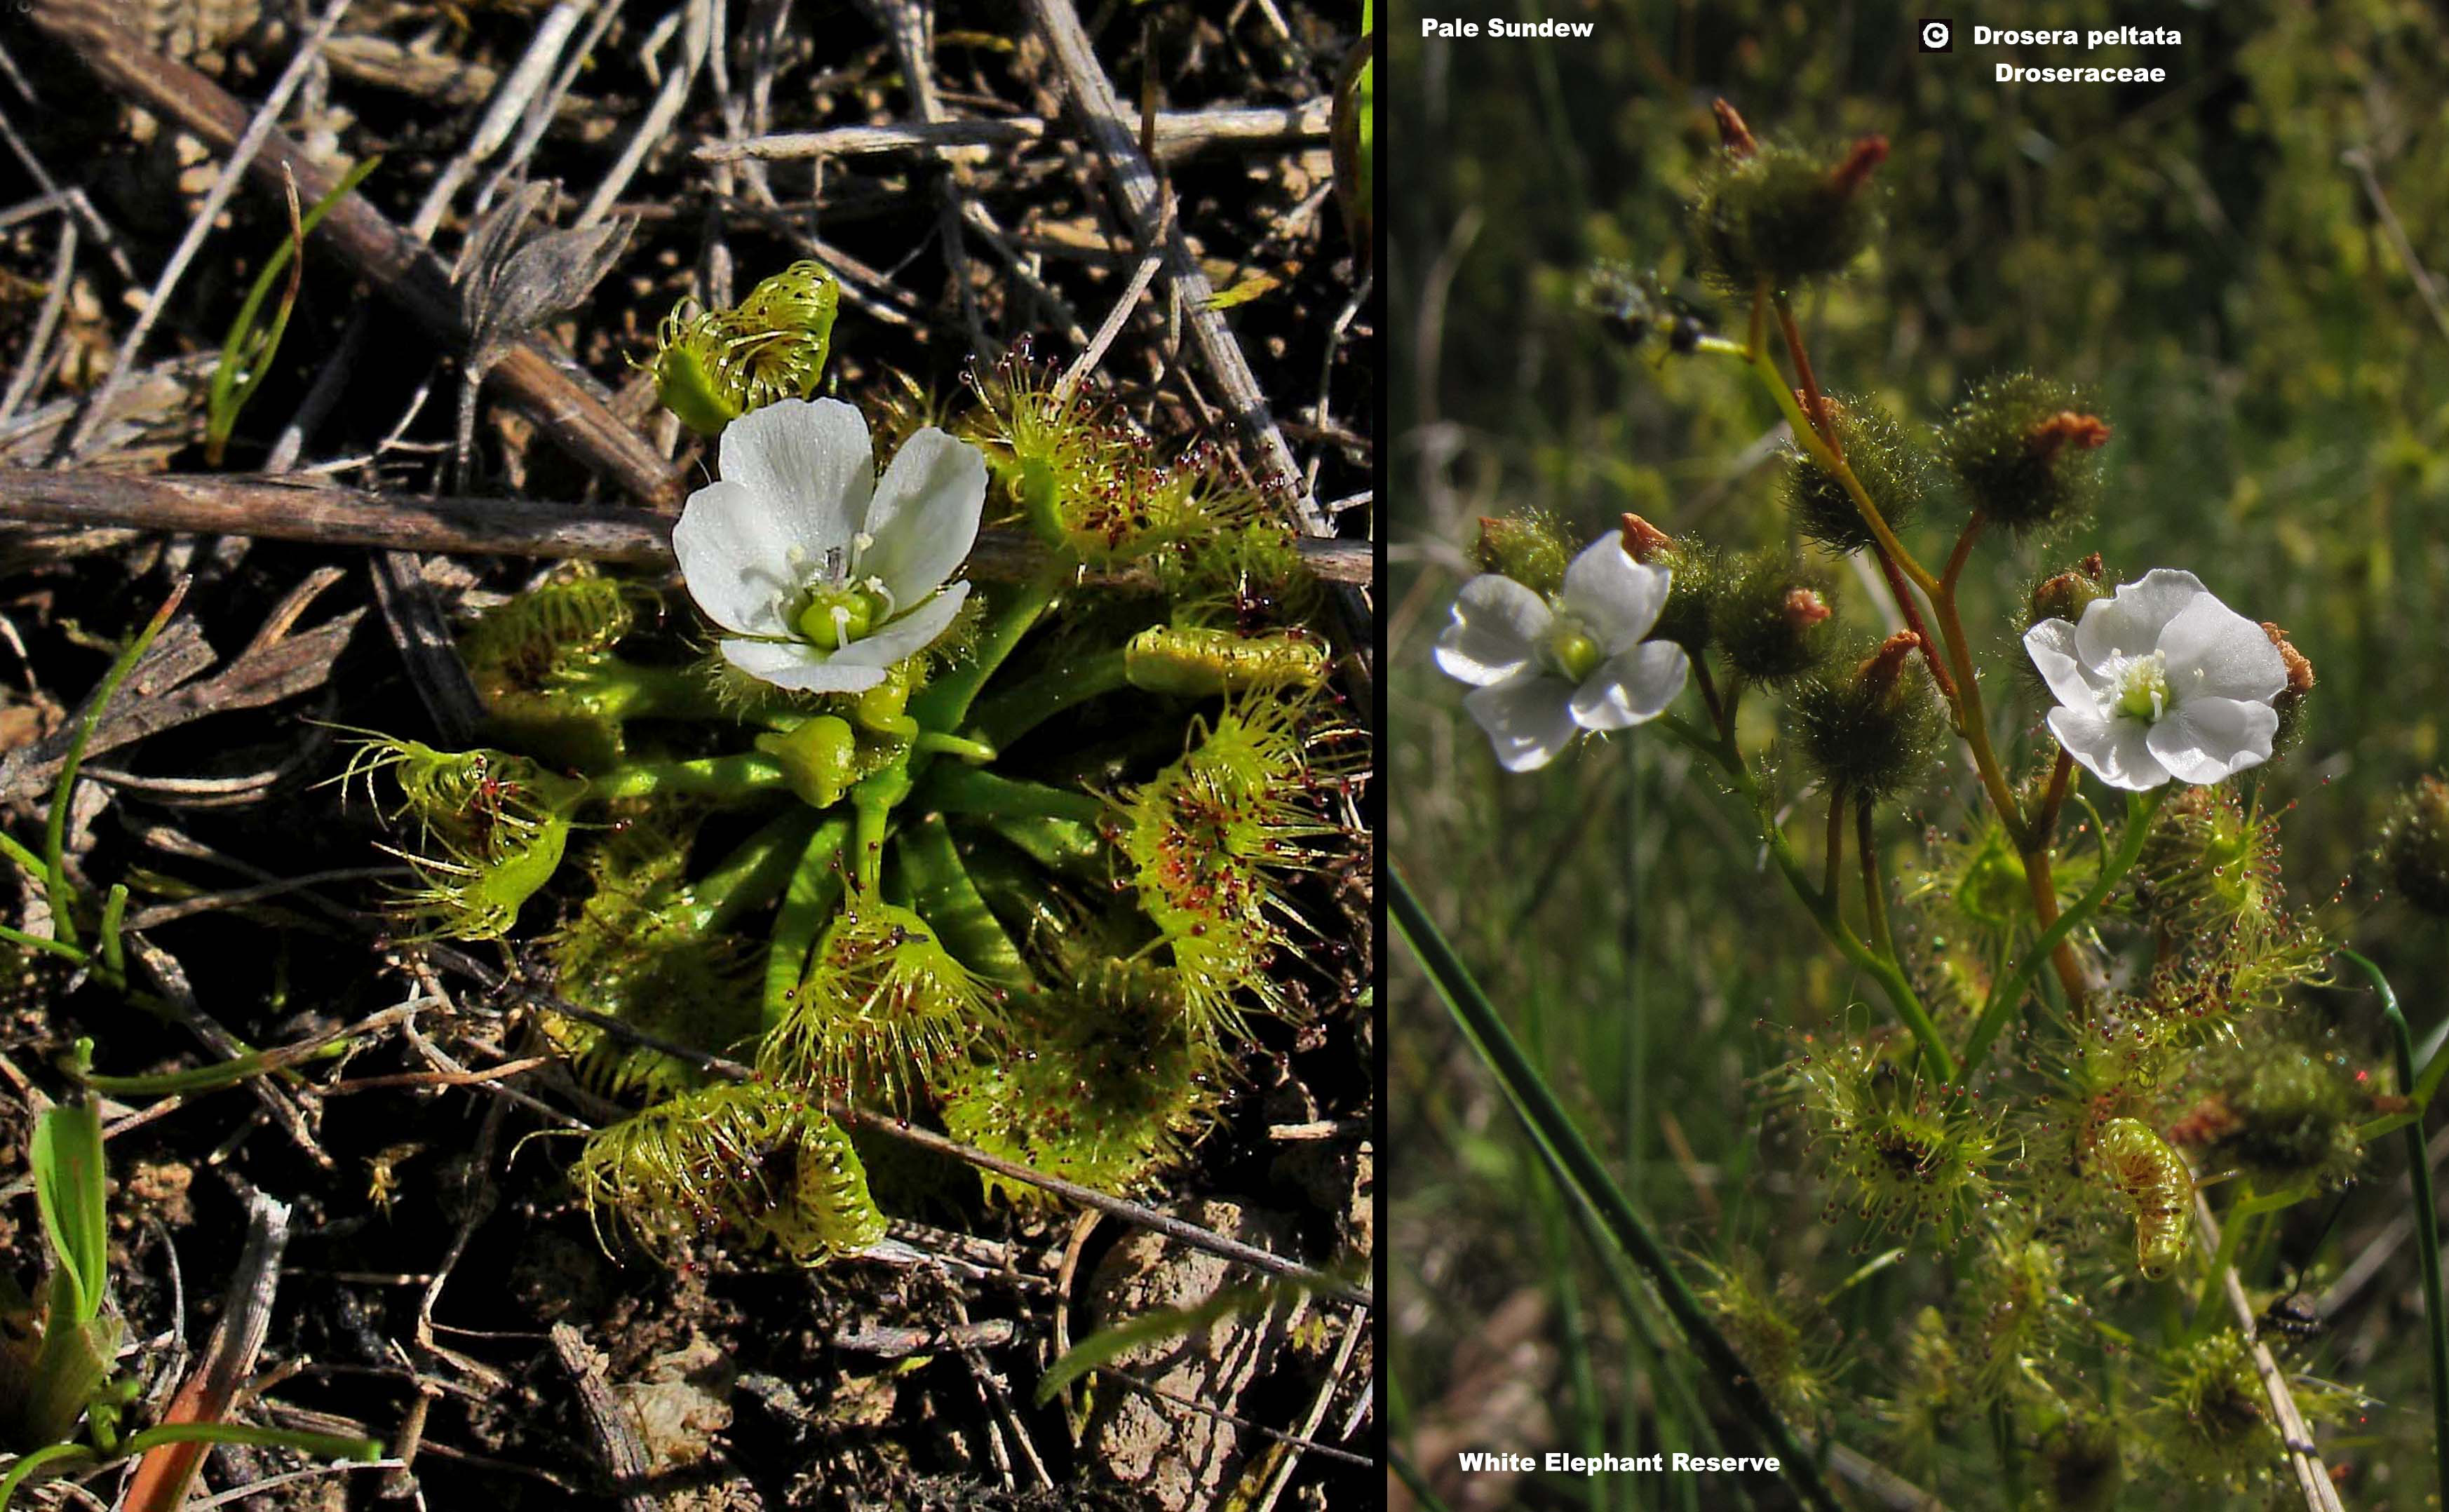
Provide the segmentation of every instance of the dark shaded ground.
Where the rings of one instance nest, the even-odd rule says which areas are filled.
[[[204,1094],[110,1140],[119,1295],[146,1369],[166,1368],[165,1332],[200,1345],[257,1189],[297,1208],[253,1419],[422,1442],[410,1472],[304,1480],[246,1505],[605,1506],[603,1447],[546,1332],[575,1325],[654,1445],[685,1460],[629,1501],[666,1507],[1206,1505],[1266,1457],[1267,1440],[1244,1430],[1187,1496],[1100,1487],[1110,1455],[1076,1446],[1060,1407],[1029,1408],[1068,1281],[1071,1337],[1082,1335],[1088,1278],[1126,1231],[1102,1219],[1063,1262],[1072,1225],[982,1208],[966,1172],[940,1171],[942,1199],[894,1229],[916,1263],[781,1271],[711,1242],[681,1271],[606,1250],[559,1177],[568,1141],[526,1136],[604,1109],[552,1065],[512,1080],[553,1116],[478,1086],[335,1085],[493,1066],[535,1053],[530,1022],[462,978],[425,975],[383,940],[377,879],[347,877],[152,924],[144,937],[184,970],[201,1008],[252,1045],[286,1044],[439,989],[444,999],[280,1092],[299,1124],[246,1088]],[[700,77],[616,206],[641,223],[614,271],[554,334],[667,456],[681,440],[625,359],[646,356],[662,314],[728,266],[736,293],[799,256],[857,260],[834,344],[840,393],[871,397],[907,382],[951,401],[969,360],[1022,338],[1067,362],[1137,265],[1021,11],[996,5],[951,6],[934,19],[935,82],[951,114],[1046,118],[1045,139],[968,164],[963,186],[1000,233],[964,235],[974,326],[944,250],[939,170],[914,153],[770,165],[771,204],[686,153],[725,132],[725,100],[754,121],[759,29],[772,26],[771,130],[907,120],[910,95],[877,15],[733,1],[714,8],[729,78]],[[344,764],[334,725],[434,735],[356,549],[10,527],[0,536],[0,737],[13,834],[38,834],[44,785],[26,752],[60,726],[182,572],[195,577],[183,610],[226,669],[301,582],[337,568],[288,642],[337,626],[286,669],[288,693],[97,755],[73,849],[87,882],[128,882],[136,912],[266,881],[387,865],[377,816],[327,783]],[[56,315],[44,319],[66,214],[44,204],[0,230],[0,370],[34,374],[0,428],[0,466],[44,466],[59,431],[25,421],[99,384],[221,161],[116,102],[19,17],[9,18],[0,107],[43,172],[91,205]],[[1220,289],[1274,279],[1229,318],[1321,502],[1364,494],[1373,457],[1375,303],[1331,339],[1359,276],[1328,184],[1324,141],[1215,147],[1170,165],[1181,214]],[[1315,1261],[1369,1248],[1371,1088],[1366,888],[1326,877],[1300,900],[1326,939],[1350,948],[1287,967],[1317,1016],[1304,1029],[1271,1024],[1223,1124],[1154,1203],[1174,1209],[1202,1194],[1263,1210],[1276,1247]],[[358,3],[283,121],[310,151],[385,158],[365,194],[404,226],[539,25],[540,7]],[[428,336],[311,249],[287,346],[238,427],[225,468],[258,471],[332,351],[349,351],[336,401],[302,449],[354,486],[424,492],[448,464],[458,375]],[[1100,58],[1128,99],[1148,79],[1162,109],[1302,105],[1330,90],[1352,30],[1343,15],[1167,4],[1089,13]],[[285,223],[277,203],[241,186],[136,357],[140,434],[106,426],[84,467],[202,473],[199,390],[236,305]],[[193,1038],[46,964],[23,964],[0,1030],[0,1181],[17,1179],[32,1106],[67,1090],[49,1063],[79,1034],[115,1074],[187,1068],[212,1058]],[[610,22],[531,171],[563,182],[565,224],[610,169],[658,87],[641,46],[686,10],[631,4]],[[1297,1327],[1220,1408],[1294,1433],[1325,1392],[1320,1443],[1367,1444],[1354,1403],[1374,1372],[1373,1348],[1340,1353],[1349,1308]],[[125,15],[253,108],[296,51],[303,9],[146,1]],[[1162,277],[1100,367],[1133,417],[1170,446],[1202,431],[1216,391],[1182,346]],[[485,406],[468,494],[609,497],[515,413]],[[1304,1454],[1277,1505],[1352,1505],[1373,1493],[1364,1467]],[[441,601],[466,609],[524,581],[534,564],[471,558],[428,568]],[[0,1245],[29,1283],[41,1250],[30,1199],[0,1208]],[[294,1467],[287,1456],[222,1450],[206,1478],[219,1490]],[[448,259],[499,155],[481,165],[433,240]],[[0,163],[0,206],[48,195],[15,153]],[[1164,1405],[1165,1422],[1215,1427],[1198,1409]],[[550,922],[539,905],[512,946]],[[1340,523],[1367,534],[1366,502]]]

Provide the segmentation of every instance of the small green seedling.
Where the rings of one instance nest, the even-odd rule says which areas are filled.
[[[265,262],[232,324],[208,388],[206,451],[207,463],[218,468],[238,417],[267,373],[282,340],[299,291],[304,241],[325,215],[379,165],[378,156],[357,164],[300,218],[294,184],[287,186],[291,234]],[[288,276],[280,301],[268,324],[260,324],[263,304],[285,269]]]
[[[378,1442],[205,1422],[163,1424],[122,1438],[121,1416],[142,1392],[140,1377],[112,1373],[125,1328],[109,1309],[106,1168],[100,1121],[90,1103],[56,1105],[40,1115],[30,1142],[29,1161],[51,1269],[40,1311],[11,1279],[0,1275],[0,1444],[19,1457],[0,1474],[0,1508],[6,1508],[16,1491],[47,1467],[92,1466],[135,1458],[166,1444],[229,1442],[294,1449],[318,1456],[368,1462],[381,1457]],[[86,1438],[74,1437],[82,1420]]]

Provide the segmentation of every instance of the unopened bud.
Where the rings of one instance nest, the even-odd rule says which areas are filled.
[[[2285,631],[2273,622],[2263,622],[2261,627],[2281,657],[2287,680],[2285,688],[2274,698],[2273,707],[2280,719],[2272,739],[2274,755],[2291,749],[2301,739],[2304,727],[2304,708],[2306,696],[2316,684],[2316,673],[2311,662],[2287,640]]]
[[[2100,553],[2093,552],[2073,568],[2043,579],[2031,592],[2029,628],[2050,618],[2075,623],[2090,604],[2109,592],[2105,568]]]
[[[1899,630],[1891,635],[1874,653],[1858,667],[1855,679],[1867,692],[1883,699],[1893,693],[1910,659],[1922,646],[1921,638],[1912,630]]]
[[[1649,564],[1672,550],[1675,544],[1672,537],[1658,530],[1636,514],[1627,513],[1622,515],[1622,538],[1624,551],[1638,563]]]
[[[2028,446],[2038,457],[2052,457],[2059,449],[2070,445],[2088,450],[2095,449],[2107,442],[2112,433],[2107,423],[2094,416],[2065,410],[2043,420],[2028,433]]]
[[[2072,387],[2025,373],[1978,385],[1957,409],[1943,431],[1941,451],[1967,501],[1992,522],[2018,532],[2069,519],[2090,509],[2103,483],[2098,450],[2111,433]]]
[[[2382,831],[2382,855],[2401,894],[2414,906],[2436,917],[2449,918],[2449,785],[2438,777],[2424,776],[2401,801]]]
[[[1849,196],[1860,190],[1871,174],[1889,155],[1889,144],[1885,136],[1874,135],[1858,140],[1847,155],[1829,174],[1830,184],[1841,194]]]
[[[1510,577],[1546,597],[1560,591],[1570,555],[1552,517],[1536,511],[1510,516],[1482,516],[1475,555],[1482,571]]]
[[[1912,785],[1925,770],[1944,736],[1945,727],[1928,671],[1916,666],[1922,640],[1913,631],[1899,631],[1890,636],[1858,663],[1850,677],[1808,680],[1793,698],[1798,748],[1832,787],[1859,797],[1882,798]]]
[[[1721,97],[1713,101],[1712,109],[1717,125],[1722,148],[1730,158],[1741,160],[1750,158],[1758,151],[1758,143],[1740,115],[1730,103]]]
[[[2316,674],[2311,663],[2289,642],[2284,630],[2273,622],[2262,622],[2261,628],[2280,654],[2286,671],[2287,687],[2283,696],[2294,695],[2299,696],[2310,690],[2316,685]]]
[[[1929,458],[1916,437],[1884,409],[1867,399],[1830,395],[1822,400],[1830,424],[1828,439],[1892,531],[1901,533],[1919,515],[1929,484]],[[1872,548],[1878,540],[1847,483],[1822,466],[1808,451],[1799,449],[1791,456],[1785,487],[1785,503],[1799,533],[1842,553]]]
[[[1808,279],[1841,271],[1868,246],[1881,227],[1880,209],[1869,177],[1888,151],[1884,138],[1865,138],[1835,156],[1757,141],[1724,102],[1717,107],[1723,150],[1693,211],[1693,229],[1707,272],[1725,288],[1748,298],[1764,281],[1774,289],[1790,289]]]
[[[1831,607],[1822,580],[1780,552],[1755,558],[1733,573],[1715,605],[1711,624],[1712,639],[1725,648],[1729,663],[1746,677],[1770,683],[1793,678],[1822,666],[1831,649]]]

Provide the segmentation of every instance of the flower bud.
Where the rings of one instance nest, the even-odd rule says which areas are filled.
[[[1957,410],[1942,432],[1941,454],[1971,506],[1991,520],[2017,532],[2073,518],[2092,507],[2103,476],[2096,450],[2108,440],[2111,429],[2084,407],[2086,402],[2073,387],[2027,374],[2020,374],[1978,385]]]
[[[1571,558],[1553,517],[1543,511],[1531,511],[1509,516],[1483,516],[1474,555],[1482,571],[1512,578],[1544,596],[1552,597],[1561,588],[1566,567]]]
[[[1860,797],[1883,798],[1908,786],[1937,751],[1947,730],[1926,667],[1919,655],[1921,639],[1912,631],[1899,631],[1881,644],[1846,677],[1811,680],[1795,695],[1797,743],[1806,759],[1824,775],[1831,786]]]
[[[2414,906],[2436,917],[2449,918],[2449,784],[2435,776],[2425,776],[2402,798],[2382,830],[2382,855],[2401,894]]]
[[[1904,428],[1881,409],[1866,401],[1829,397],[1824,400],[1842,456],[1892,530],[1901,532],[1919,514],[1927,485],[1927,459]],[[1786,503],[1800,533],[1839,552],[1857,552],[1874,546],[1876,539],[1851,493],[1805,451],[1792,454],[1786,486]]]
[[[1635,514],[1622,515],[1623,550],[1638,563],[1667,567],[1673,573],[1668,599],[1648,639],[1680,645],[1696,657],[1711,644],[1710,626],[1713,607],[1726,581],[1722,561],[1715,550],[1695,539],[1671,537]]]
[[[1868,245],[1882,224],[1878,196],[1869,180],[1888,152],[1884,137],[1865,137],[1834,159],[1786,146],[1760,144],[1721,101],[1717,113],[1726,152],[1691,214],[1705,269],[1728,289],[1747,295],[1763,283],[1782,291],[1808,278],[1842,271]]]
[[[1712,101],[1712,111],[1718,130],[1722,148],[1729,159],[1739,161],[1749,158],[1757,152],[1759,145],[1736,108],[1722,97]]]
[[[827,713],[807,718],[787,732],[759,734],[755,741],[756,748],[781,765],[795,794],[815,808],[827,808],[839,802],[858,775],[858,746],[848,721]]]
[[[2273,622],[2262,622],[2262,629],[2280,654],[2287,676],[2287,685],[2274,699],[2273,707],[2280,720],[2272,740],[2274,757],[2293,747],[2303,735],[2303,705],[2317,680],[2312,664],[2286,639],[2285,632]]]
[[[2101,555],[2094,552],[2071,569],[2053,574],[2036,584],[2030,596],[2030,611],[2025,629],[2053,618],[2073,623],[2079,622],[2084,609],[2094,600],[2107,595],[2112,590]]]
[[[1801,565],[1780,554],[1766,554],[1739,569],[1724,590],[1711,616],[1711,633],[1737,670],[1757,681],[1777,682],[1798,677],[1822,664],[1834,646],[1828,584]]]

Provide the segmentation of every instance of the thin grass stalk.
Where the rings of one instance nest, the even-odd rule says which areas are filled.
[[[2443,1497],[2449,1497],[2449,1316],[2443,1309],[2439,1219],[2420,1117],[2403,1128],[2414,1203],[2413,1216],[2424,1297],[2434,1427],[2437,1488]],[[2393,989],[2374,961],[2355,952],[2340,948],[2335,954],[2362,972],[2377,991],[2391,1035],[2401,1092],[2410,1096],[2419,1096],[2411,1034]]]
[[[1807,1505],[1829,1512],[1839,1509],[1817,1464],[1676,1270],[1663,1245],[1623,1193],[1536,1068],[1529,1061],[1496,1011],[1399,875],[1390,868],[1394,914],[1399,932],[1432,978],[1464,1035],[1496,1076],[1528,1131],[1548,1150],[1597,1212],[1612,1239],[1649,1275],[1668,1309],[1738,1410],[1758,1428],[1796,1493]]]

